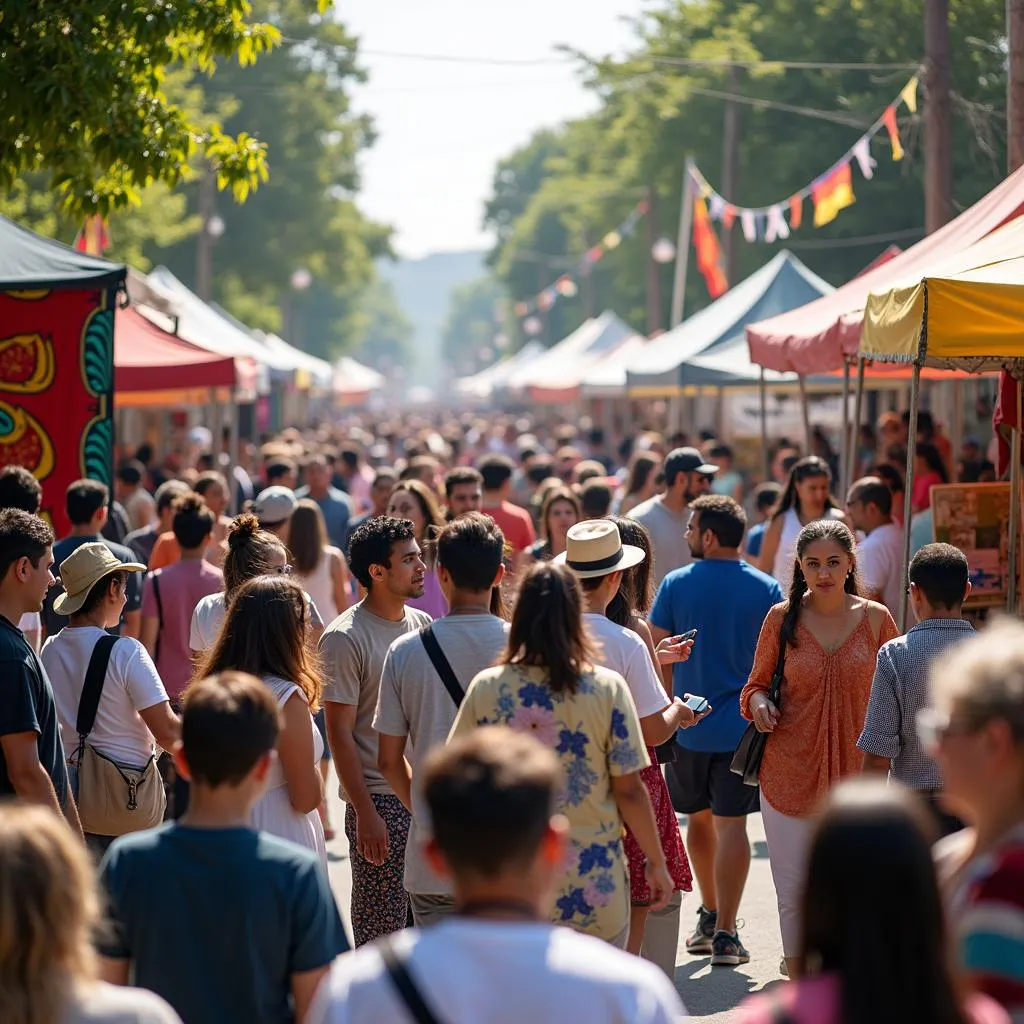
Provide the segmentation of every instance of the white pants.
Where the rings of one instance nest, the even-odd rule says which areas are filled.
[[[797,957],[800,951],[800,921],[806,865],[814,819],[809,817],[794,817],[783,814],[772,807],[761,791],[760,803],[771,868],[776,891],[784,955],[788,957]]]

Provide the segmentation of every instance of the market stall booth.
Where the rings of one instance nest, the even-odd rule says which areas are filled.
[[[530,341],[514,354],[510,355],[473,375],[457,379],[454,386],[457,393],[467,400],[485,402],[490,400],[494,394],[501,391],[508,379],[546,351],[538,341]]]
[[[115,306],[127,272],[124,266],[78,252],[0,217],[0,467],[17,463],[33,472],[43,485],[43,511],[60,535],[68,531],[63,494],[69,484],[83,476],[100,480],[113,490],[113,421]]]
[[[365,405],[373,396],[383,391],[388,383],[384,375],[348,356],[343,356],[336,361],[333,368],[333,390],[336,402],[344,407],[357,407]]]
[[[866,299],[858,358],[905,365],[910,369],[912,385],[906,487],[906,522],[911,509],[921,374],[925,366],[966,372],[1005,371],[1019,381],[1024,377],[1024,254],[1024,222],[1017,221],[942,261],[916,279],[905,277],[893,286],[871,292]],[[1004,597],[1011,612],[1019,608],[1019,581],[1021,466],[1021,389],[1017,389],[1009,484],[960,486],[933,489],[932,511],[936,532],[967,552],[977,597]],[[908,529],[904,553],[904,574],[910,559],[910,538]],[[900,625],[905,623],[907,598],[904,594]],[[1020,171],[1007,181],[1021,180]],[[983,520],[989,529],[978,529]]]

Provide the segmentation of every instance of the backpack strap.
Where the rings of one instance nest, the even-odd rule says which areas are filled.
[[[83,745],[93,728],[113,647],[119,638],[105,633],[97,642],[93,649],[85,676],[84,684],[78,707],[76,722],[76,730]]]
[[[459,708],[465,695],[461,685],[437,640],[431,625],[427,625],[420,630],[421,639],[434,668],[455,704]]]
[[[428,1006],[419,988],[413,979],[405,963],[405,954],[397,949],[393,942],[393,936],[388,935],[381,940],[378,947],[390,980],[413,1020],[418,1024],[441,1024]]]

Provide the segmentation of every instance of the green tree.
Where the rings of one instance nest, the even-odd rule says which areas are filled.
[[[143,190],[156,181],[176,186],[200,152],[215,166],[219,186],[230,189],[241,202],[266,174],[265,145],[244,130],[231,136],[215,121],[196,121],[164,92],[167,69],[174,64],[210,73],[221,58],[249,65],[281,40],[280,30],[272,24],[251,20],[248,0],[169,0],[160,4],[126,4],[119,0],[77,0],[72,5],[48,0],[6,0],[0,19],[0,102],[4,112],[0,125],[0,188],[10,189],[22,173],[44,171],[70,212],[107,214],[111,209],[139,203]],[[327,8],[327,0],[316,3],[321,14]]]
[[[448,313],[442,332],[442,351],[445,363],[460,375],[469,375],[493,363],[505,346],[509,307],[504,289],[492,276],[488,275],[456,287],[450,296]]]

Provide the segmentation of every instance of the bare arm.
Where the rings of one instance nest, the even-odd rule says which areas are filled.
[[[673,672],[673,666],[669,664],[661,665],[655,653],[655,664],[661,675],[665,688],[671,700],[674,693]],[[652,651],[660,643],[671,636],[669,632],[651,623],[649,630],[652,643]]]
[[[331,571],[333,598],[336,607],[339,613],[346,610],[349,606],[348,591],[348,572],[343,557],[338,554],[331,554]]]
[[[159,746],[166,751],[171,751],[180,738],[181,732],[181,725],[179,717],[172,711],[169,701],[165,701],[139,711],[140,716]]]
[[[890,770],[891,762],[888,758],[880,757],[870,753],[865,753],[862,766],[862,773],[868,775],[888,775]]]
[[[649,795],[638,772],[611,777],[612,794],[622,819],[631,830],[647,861],[647,873],[652,892],[652,909],[659,909],[667,904],[672,892],[672,884],[667,872],[665,857],[660,841]]]
[[[141,634],[142,622],[141,610],[134,610],[136,611],[125,612],[121,629],[121,636],[139,639]]]
[[[406,808],[411,812],[412,808],[411,792],[412,782],[411,768],[404,756],[407,740],[406,736],[394,736],[378,732],[378,766],[387,781]]]
[[[330,964],[308,971],[292,973],[290,977],[290,981],[295,1013],[295,1024],[302,1024],[306,1021],[309,1010],[320,983],[329,971]]]
[[[102,956],[99,959],[100,976],[101,980],[114,985],[127,986],[129,981],[130,960],[121,958],[115,959]]]
[[[18,797],[27,802],[49,806],[59,815],[63,814],[52,780],[43,767],[38,757],[38,734],[33,731],[0,735],[0,743],[6,763],[8,775]]]
[[[634,618],[631,628],[643,639],[650,655],[656,671],[659,675],[669,700],[673,699],[673,681],[670,665],[666,673],[659,661],[656,650],[656,643],[653,638],[652,628],[645,620],[638,618]]]
[[[771,522],[765,532],[760,556],[755,566],[765,573],[772,574],[774,567],[774,562],[779,546],[783,521],[781,515]]]
[[[302,814],[315,810],[323,800],[323,786],[318,767],[315,763],[310,710],[300,693],[293,693],[283,706],[284,727],[278,739],[277,752],[284,776],[290,804],[297,813]]]
[[[150,656],[155,659],[156,644],[159,632],[159,617],[144,617],[141,621],[141,631],[137,638],[140,639]]]

